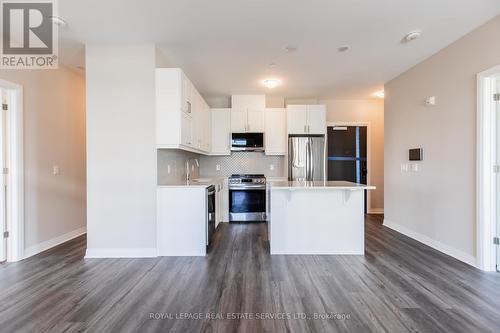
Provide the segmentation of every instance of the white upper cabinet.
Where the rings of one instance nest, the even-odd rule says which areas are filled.
[[[247,111],[247,132],[256,133],[263,133],[265,130],[265,118],[264,109],[253,109],[249,108]]]
[[[289,105],[287,108],[287,112],[288,134],[326,134],[326,105]]]
[[[246,132],[247,126],[247,113],[246,109],[233,109],[235,108],[231,109],[231,132],[236,133],[242,133]]]
[[[231,153],[230,145],[231,139],[231,109],[211,109],[211,122],[212,126],[211,133],[211,155],[230,155]]]
[[[287,107],[287,114],[288,134],[307,134],[307,106],[303,105],[291,105]]]
[[[263,133],[265,129],[264,109],[253,109],[247,108],[239,109],[233,108],[231,114],[231,129],[232,133],[243,133],[247,132],[254,133]]]
[[[244,110],[249,109],[264,110],[266,103],[266,99],[265,95],[231,95],[231,107],[234,109]]]
[[[286,109],[278,108],[271,108],[265,110],[265,155],[286,155],[287,149],[287,142],[286,113]]]
[[[263,133],[265,130],[265,119],[264,115],[265,105],[265,95],[233,95],[231,98],[232,109],[231,118],[231,129],[232,133],[242,133],[246,132],[257,133]]]
[[[307,105],[308,113],[307,111],[308,123],[308,134],[325,134],[327,129],[326,120],[326,105]]]
[[[185,150],[205,154],[210,154],[211,136],[210,126],[211,121],[210,116],[210,110],[207,104],[188,78],[179,68],[157,68],[155,72],[156,78],[156,142],[158,148],[168,148]]]

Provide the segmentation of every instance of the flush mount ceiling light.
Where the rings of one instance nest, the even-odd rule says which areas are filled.
[[[378,98],[383,99],[385,98],[385,91],[383,90],[379,91],[378,91],[373,94],[374,96]]]
[[[421,30],[415,30],[408,33],[408,34],[403,37],[402,42],[404,43],[408,43],[416,39],[421,36],[422,32]]]
[[[282,83],[281,82],[279,79],[266,79],[261,82],[268,88],[271,89],[275,88]]]
[[[51,16],[49,17],[53,24],[54,24],[62,28],[66,27],[67,26],[67,22],[63,19],[61,17],[55,16]]]
[[[350,46],[348,45],[343,45],[339,47],[338,50],[340,52],[345,52],[349,50],[350,48]]]

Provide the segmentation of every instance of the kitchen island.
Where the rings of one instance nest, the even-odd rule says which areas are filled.
[[[268,211],[270,251],[272,255],[281,254],[298,255],[302,254],[319,255],[364,255],[364,190],[372,190],[376,187],[342,181],[316,181],[308,182],[286,181],[268,182],[267,188],[268,198]]]

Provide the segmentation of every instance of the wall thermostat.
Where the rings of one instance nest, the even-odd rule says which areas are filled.
[[[416,148],[414,149],[409,149],[409,161],[422,161],[423,159],[423,149],[421,148]]]

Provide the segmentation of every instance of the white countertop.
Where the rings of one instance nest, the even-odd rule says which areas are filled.
[[[301,189],[338,190],[373,190],[377,187],[361,184],[344,181],[272,181],[267,183],[269,187],[273,190]]]
[[[224,181],[226,179],[223,177],[215,177],[213,178],[199,178],[188,182],[184,181],[170,182],[167,184],[162,184],[156,186],[159,188],[206,188],[212,185],[215,185]]]

